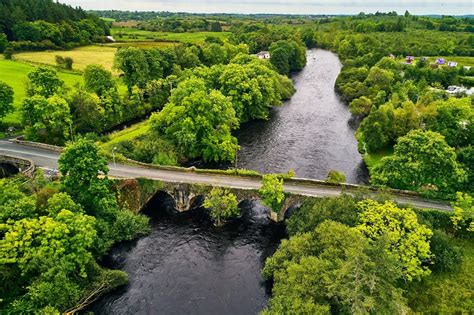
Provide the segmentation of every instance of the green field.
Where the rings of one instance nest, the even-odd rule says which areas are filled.
[[[15,111],[6,116],[2,121],[6,124],[20,124],[20,114],[19,110],[21,102],[26,96],[26,89],[25,85],[27,74],[36,67],[22,62],[0,59],[0,79],[12,87],[14,91],[14,101]],[[76,74],[70,73],[58,72],[59,77],[63,80],[68,87],[72,87],[77,83],[82,81],[82,76]]]
[[[137,137],[146,133],[149,129],[149,125],[147,120],[138,123],[133,125],[123,130],[119,131],[113,133],[108,135],[108,141],[100,144],[100,147],[107,152],[112,152],[113,148],[120,142],[127,140],[131,140]]]
[[[158,41],[166,41],[199,44],[203,43],[206,38],[210,36],[219,38],[223,40],[227,39],[231,33],[229,32],[189,32],[181,33],[161,32],[157,32],[135,29],[137,28],[123,27],[115,27],[111,29],[111,33],[115,40],[122,42]]]
[[[363,158],[369,169],[379,164],[382,158],[393,154],[393,148],[391,147],[389,148],[383,149],[377,152],[369,153],[365,155],[363,155]]]
[[[92,45],[74,49],[69,51],[55,51],[33,52],[28,52],[15,54],[14,58],[19,60],[37,64],[56,65],[55,56],[58,55],[64,57],[70,57],[74,60],[73,69],[82,71],[88,64],[99,64],[112,71],[114,56],[117,49],[116,47],[111,47]]]

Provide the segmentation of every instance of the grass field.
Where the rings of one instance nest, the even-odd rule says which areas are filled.
[[[166,42],[144,41],[137,41],[135,42],[120,42],[104,44],[99,45],[103,47],[116,48],[129,47],[131,46],[146,49],[158,48],[171,47],[177,45],[177,43],[173,42]]]
[[[64,57],[70,57],[74,60],[73,69],[82,71],[88,64],[99,64],[103,66],[108,70],[112,70],[114,56],[117,49],[116,47],[112,47],[92,45],[78,48],[68,51],[55,51],[33,52],[28,52],[15,54],[14,58],[21,61],[25,61],[37,64],[56,65],[55,56],[58,55]]]
[[[182,33],[160,32],[156,32],[141,30],[135,28],[125,27],[115,27],[111,29],[111,33],[117,41],[133,42],[138,41],[138,42],[143,41],[171,41],[187,43],[199,44],[203,43],[205,39],[209,36],[221,38],[223,40],[227,38],[231,33],[229,32],[196,32],[192,33],[190,32]]]
[[[9,124],[20,124],[20,114],[19,110],[21,102],[26,96],[26,89],[25,85],[27,74],[36,67],[22,62],[0,59],[0,79],[12,87],[14,91],[14,101],[15,111],[6,116],[3,120],[4,123]],[[75,83],[82,82],[82,76],[76,74],[70,73],[58,72],[59,77],[65,82],[66,86],[71,87],[75,85]]]
[[[133,125],[123,130],[115,132],[109,135],[109,141],[100,144],[100,147],[107,152],[112,152],[113,148],[120,142],[127,140],[131,140],[137,137],[146,133],[149,129],[148,119],[139,123]]]
[[[391,147],[389,148],[383,149],[377,152],[369,153],[365,155],[363,155],[363,158],[369,169],[379,164],[382,158],[393,154],[393,148]]]

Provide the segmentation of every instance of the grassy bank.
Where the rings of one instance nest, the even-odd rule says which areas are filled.
[[[26,96],[26,81],[27,75],[30,71],[34,70],[35,66],[26,63],[9,60],[0,59],[0,71],[1,75],[0,79],[12,87],[14,91],[14,104],[15,110],[4,118],[3,121],[6,125],[12,124],[20,124],[20,105],[22,101]],[[82,82],[82,76],[77,74],[62,72],[58,72],[59,78],[65,82],[66,86],[72,87],[77,83]]]

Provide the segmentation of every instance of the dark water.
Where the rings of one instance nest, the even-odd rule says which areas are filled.
[[[268,286],[263,281],[260,275],[264,260],[274,252],[284,234],[283,226],[269,222],[265,209],[258,202],[247,202],[242,205],[243,216],[220,229],[215,228],[204,210],[200,209],[181,214],[170,213],[169,205],[158,195],[144,211],[153,218],[151,235],[134,242],[116,246],[104,263],[107,267],[125,270],[129,275],[129,285],[101,299],[89,309],[97,314],[256,314],[264,308],[268,299]],[[350,113],[334,92],[334,83],[342,65],[335,54],[321,50],[308,51],[308,62],[306,68],[294,78],[297,92],[291,100],[272,112],[271,120],[264,122],[255,122],[244,125],[238,135],[241,146],[238,166],[265,172],[286,172],[293,168],[300,177],[325,178],[329,170],[334,169],[345,172],[349,182],[361,182],[367,178],[354,136],[354,128],[350,122]]]
[[[242,126],[237,135],[241,149],[238,155],[238,167],[256,170],[265,173],[285,173],[291,169],[295,170],[296,176],[309,178],[324,179],[332,168],[343,172],[347,175],[347,181],[353,183],[361,183],[367,180],[367,172],[357,148],[357,144],[354,134],[357,125],[351,121],[351,115],[347,107],[339,98],[334,89],[334,85],[341,68],[341,63],[336,55],[328,51],[316,49],[307,52],[307,65],[300,73],[293,77],[297,92],[293,95],[292,99],[273,111],[269,121],[260,121],[248,123]]]
[[[97,314],[256,314],[265,307],[268,296],[268,287],[259,275],[265,259],[274,252],[284,234],[284,226],[269,222],[266,209],[256,202],[243,202],[241,206],[243,215],[222,228],[217,228],[212,225],[206,211],[201,208],[180,214],[174,214],[167,210],[161,202],[155,201],[146,209],[146,213],[152,216],[152,231],[150,235],[132,243],[127,243],[116,247],[105,261],[105,265],[123,270],[129,274],[129,283],[125,288],[103,298],[89,309]]]

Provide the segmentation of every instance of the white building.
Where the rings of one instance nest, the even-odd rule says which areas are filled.
[[[270,52],[266,51],[262,51],[256,54],[256,56],[260,59],[270,59]]]

